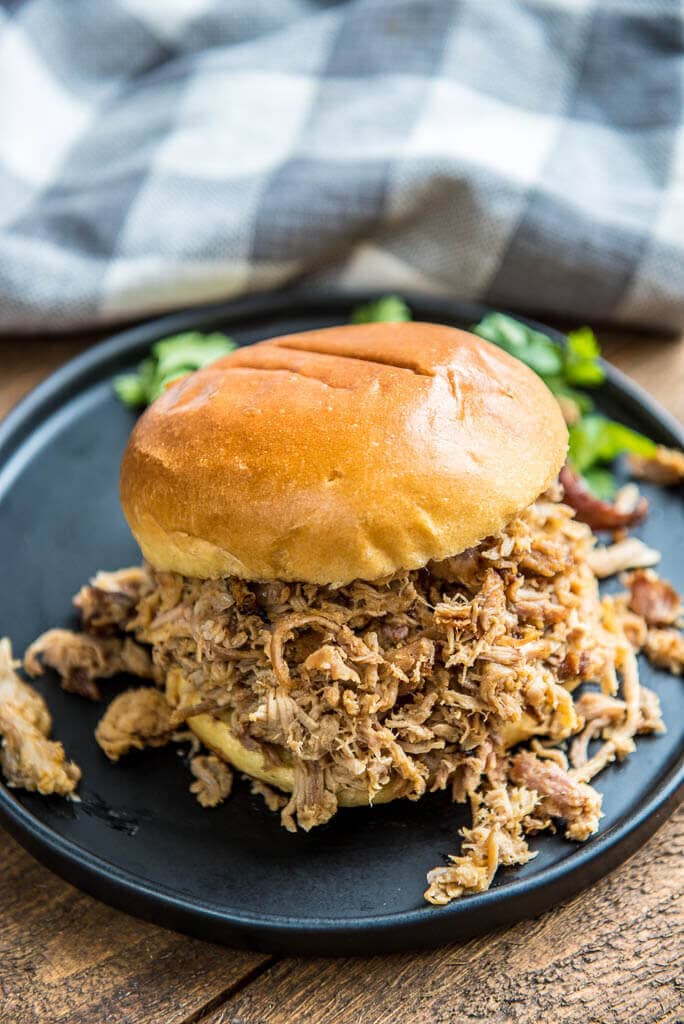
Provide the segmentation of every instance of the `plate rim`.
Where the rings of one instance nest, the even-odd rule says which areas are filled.
[[[342,918],[307,918],[220,908],[210,903],[185,898],[162,885],[155,886],[60,834],[20,803],[4,783],[0,785],[0,821],[15,838],[48,867],[94,896],[148,919],[159,920],[160,909],[173,926],[210,938],[220,933],[230,941],[272,949],[280,947],[288,951],[321,952],[316,940],[326,939],[326,951],[351,952],[358,934],[384,941],[383,949],[443,943],[449,924],[453,938],[463,938],[511,920],[530,916],[561,902],[612,870],[650,836],[680,801],[684,787],[684,758],[666,766],[645,798],[616,825],[578,847],[565,858],[527,878],[519,878],[443,907],[421,906],[411,910]],[[38,425],[84,387],[90,377],[99,380],[156,339],[185,329],[198,329],[220,320],[225,324],[287,313],[343,312],[384,292],[377,290],[351,292],[294,289],[177,311],[117,332],[66,362],[25,396],[0,422],[0,471]],[[611,364],[604,362],[609,389],[624,396],[684,448],[684,428],[646,391]],[[409,304],[432,309],[445,319],[460,322],[479,319],[493,308],[444,297],[401,292]],[[563,342],[563,332],[518,314],[511,315]],[[386,942],[392,932],[412,936],[411,941]],[[484,916],[489,913],[484,930],[467,918]],[[505,911],[511,904],[518,909],[510,917]],[[431,943],[430,928],[439,933]]]

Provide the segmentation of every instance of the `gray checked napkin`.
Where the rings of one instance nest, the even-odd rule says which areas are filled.
[[[679,0],[131,0],[7,0],[0,2],[0,330],[53,330],[90,326],[291,284],[426,291],[577,321],[609,321],[684,328],[684,8]]]

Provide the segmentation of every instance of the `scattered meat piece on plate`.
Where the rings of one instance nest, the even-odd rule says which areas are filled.
[[[638,487],[635,483],[631,482],[620,487],[614,495],[613,504],[616,509],[621,512],[632,512],[637,508],[642,497],[641,493]]]
[[[499,865],[524,864],[536,856],[528,847],[523,834],[524,825],[534,812],[538,802],[538,795],[529,788],[498,785],[486,792],[483,797],[476,795],[472,796],[473,827],[463,829],[462,855],[449,855],[450,864],[432,869],[427,876],[429,886],[424,895],[427,901],[435,905],[442,906],[463,895],[487,891]]]
[[[281,792],[258,779],[243,774],[243,779],[250,784],[251,793],[256,796],[261,796],[270,812],[276,812],[281,810],[288,802],[289,797]]]
[[[655,629],[649,629],[644,647],[644,652],[652,663],[659,667],[663,667],[673,674],[680,675],[684,672],[684,635],[676,629]]]
[[[665,486],[672,486],[684,482],[684,452],[658,445],[655,454],[649,457],[630,455],[628,459],[628,467],[630,472],[634,477]]]
[[[566,823],[566,836],[571,839],[584,840],[597,831],[601,813],[601,795],[589,785],[578,781],[552,761],[542,760],[527,751],[521,751],[511,759],[510,775],[513,781],[536,791],[542,799],[541,810],[551,816],[564,819]]]
[[[598,737],[606,727],[621,723],[626,715],[627,707],[624,701],[599,691],[585,691],[575,702],[575,710],[584,722],[584,726],[579,734],[574,737],[570,745],[569,756],[573,768],[577,768],[586,764],[589,760],[588,746],[590,742]]]
[[[626,706],[624,701],[606,694],[601,691],[587,690],[574,701],[577,714],[587,723],[598,719],[605,719],[611,722],[618,722],[625,716]]]
[[[659,697],[654,691],[640,684],[639,705],[640,716],[637,730],[639,734],[655,732],[665,732],[665,727],[662,716]]]
[[[647,546],[644,542],[635,537],[629,537],[612,545],[595,547],[588,555],[588,562],[595,575],[599,578],[605,578],[630,569],[651,567],[659,562],[661,557],[660,552]]]
[[[170,740],[173,732],[172,711],[161,691],[151,687],[145,687],[137,689],[130,689],[117,696],[110,704],[94,732],[97,742],[110,760],[115,761],[132,749],[163,746]]]
[[[128,672],[142,678],[155,678],[155,671],[150,655],[146,649],[129,638],[97,636],[55,628],[44,633],[27,648],[24,660],[24,667],[28,674],[34,677],[43,673],[45,666],[55,669],[62,678],[62,687],[67,691],[98,701],[101,695],[95,680],[110,677],[123,672]]]
[[[560,471],[559,478],[564,490],[564,501],[575,510],[576,518],[590,526],[594,530],[612,530],[623,527],[636,525],[644,520],[648,513],[648,503],[646,497],[640,497],[635,507],[628,510],[622,510],[614,505],[595,496],[588,488],[581,478],[566,465]]]
[[[668,626],[676,622],[682,613],[682,603],[679,595],[673,586],[649,569],[640,569],[628,575],[624,581],[629,590],[629,608],[644,619],[648,626]]]
[[[196,795],[198,801],[203,808],[215,807],[222,803],[231,793],[233,780],[233,774],[228,764],[217,756],[213,755],[197,755],[190,761],[190,769],[196,780],[190,785],[190,791]]]
[[[112,572],[98,572],[88,585],[82,587],[73,602],[80,612],[84,628],[89,632],[109,633],[124,629],[132,617],[140,599],[152,590],[154,585],[150,571],[143,567],[131,567]]]
[[[0,734],[3,738],[0,750],[0,767],[9,786],[35,791],[44,795],[57,794],[64,796],[73,795],[82,773],[76,764],[67,760],[62,744],[48,738],[51,728],[51,717],[43,697],[16,674],[9,641],[3,638],[0,642]]]

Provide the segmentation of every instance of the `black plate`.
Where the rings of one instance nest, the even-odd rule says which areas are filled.
[[[78,886],[131,913],[214,940],[286,952],[367,953],[444,943],[533,915],[567,898],[616,866],[644,842],[673,807],[682,778],[680,759],[684,706],[680,681],[642,664],[643,679],[660,694],[668,733],[640,741],[636,755],[600,776],[605,812],[599,834],[582,846],[548,835],[532,841],[539,855],[525,867],[501,871],[490,891],[438,910],[423,903],[426,872],[457,848],[457,829],[467,821],[466,813],[443,796],[341,812],[331,823],[308,834],[289,835],[241,782],[223,808],[203,811],[190,794],[188,768],[174,747],[132,755],[117,766],[109,763],[94,742],[93,730],[103,708],[61,691],[52,676],[38,683],[54,715],[54,732],[84,771],[81,804],[0,788],[0,816],[13,835],[47,865]],[[181,330],[226,328],[242,344],[282,333],[345,322],[351,306],[369,296],[333,297],[280,294],[171,316],[120,334],[77,358],[36,389],[0,426],[0,632],[10,635],[18,653],[45,627],[73,623],[70,598],[94,570],[133,564],[140,557],[120,512],[117,491],[118,462],[135,418],[111,394],[111,375],[138,362],[155,338]],[[606,411],[667,444],[683,445],[682,431],[660,408],[611,368],[599,402]],[[641,536],[662,550],[665,573],[684,590],[684,519],[681,493],[645,487],[653,509]],[[413,298],[415,318],[468,326],[486,311],[439,299]],[[111,692],[132,682],[105,684]]]

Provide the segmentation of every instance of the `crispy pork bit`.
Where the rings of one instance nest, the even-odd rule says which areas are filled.
[[[566,464],[561,470],[559,478],[564,490],[564,499],[575,511],[577,519],[587,524],[594,530],[612,530],[637,525],[645,519],[648,513],[648,503],[646,497],[641,497],[634,508],[627,510],[622,510],[618,507],[595,496],[581,479]]]
[[[109,634],[125,627],[130,619],[139,600],[153,588],[153,582],[149,569],[142,567],[132,567],[112,572],[99,572],[90,583],[82,588],[74,599],[74,604],[80,611],[84,629],[88,632]]]
[[[472,802],[473,818],[472,828],[463,828],[462,854],[448,857],[451,862],[448,866],[435,868],[429,872],[427,878],[429,886],[424,895],[427,901],[435,905],[445,905],[455,898],[484,891],[488,889],[499,866],[525,863],[537,855],[529,850],[523,834],[524,823],[533,813],[539,801],[537,793],[524,787],[498,785],[485,792],[484,796],[474,795]]]
[[[44,795],[57,794],[64,796],[73,794],[81,777],[81,772],[75,763],[67,760],[62,744],[48,739],[51,728],[51,718],[43,697],[16,674],[9,640],[0,638],[0,734],[2,741],[0,752],[0,767],[9,786],[35,791]]]
[[[577,781],[551,760],[542,760],[532,753],[521,751],[512,758],[509,774],[513,781],[535,791],[541,799],[539,810],[550,817],[563,819],[566,824],[566,838],[583,841],[597,831],[601,813],[601,795],[586,783]]]
[[[684,452],[659,445],[654,455],[649,457],[634,455],[628,456],[628,467],[631,474],[638,479],[644,479],[662,486],[674,486],[684,481]]]
[[[637,538],[629,537],[612,545],[595,547],[588,556],[588,562],[595,576],[601,579],[612,576],[629,569],[646,568],[657,564],[660,560],[660,554],[657,550],[650,548]]]
[[[638,615],[643,618],[648,626],[668,626],[676,622],[682,613],[681,599],[673,586],[668,582],[658,577],[651,569],[640,569],[628,575],[624,581],[629,590],[629,608]]]
[[[231,793],[233,781],[233,774],[227,763],[214,755],[197,755],[190,762],[190,769],[195,779],[190,788],[190,792],[194,794],[202,807],[209,808],[215,807],[222,803]]]
[[[643,651],[654,665],[667,669],[671,674],[680,675],[684,674],[684,636],[677,629],[650,629],[647,636]]]
[[[96,729],[95,735],[97,742],[110,760],[115,761],[132,749],[163,746],[171,739],[173,731],[172,712],[162,692],[150,687],[127,690],[115,698],[110,704]]]
[[[61,676],[63,689],[95,701],[102,699],[96,680],[126,672],[142,678],[155,678],[156,674],[148,651],[129,637],[105,636],[96,636],[63,629],[52,629],[43,634],[27,649],[24,660],[24,669],[33,677],[42,674],[45,666],[55,669]]]

